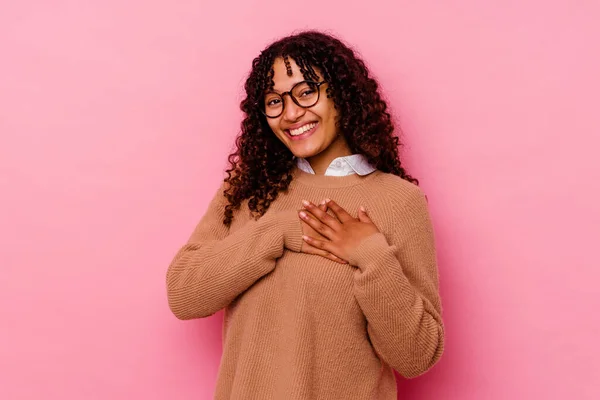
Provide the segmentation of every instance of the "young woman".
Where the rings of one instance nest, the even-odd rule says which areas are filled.
[[[236,152],[230,155],[227,177],[188,241],[175,256],[166,274],[170,309],[180,320],[207,317],[224,308],[223,352],[215,395],[216,399],[396,399],[396,385],[393,370],[408,378],[423,374],[437,362],[443,351],[444,335],[433,232],[425,195],[402,166],[398,154],[399,142],[377,84],[361,60],[338,39],[311,30],[284,38],[268,46],[253,62],[241,108],[245,114]]]

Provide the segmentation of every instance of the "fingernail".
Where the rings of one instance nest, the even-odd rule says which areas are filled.
[[[327,200],[322,200],[320,203],[320,205],[325,205],[326,201]]]
[[[310,240],[309,239],[309,237],[304,235],[301,237],[306,241]]]
[[[302,200],[302,204],[307,207],[308,206],[311,204],[306,200]]]
[[[366,211],[365,207],[361,206],[360,205],[360,209],[362,212],[366,212]]]
[[[327,203],[329,203],[331,200],[328,198],[326,198],[325,201]]]
[[[299,214],[301,218],[306,218],[306,213],[302,211],[299,213]]]

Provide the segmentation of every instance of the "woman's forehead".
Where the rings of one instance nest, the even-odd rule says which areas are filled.
[[[283,58],[277,58],[274,62],[272,67],[274,72],[273,79],[274,85],[272,90],[278,92],[283,92],[288,91],[297,83],[306,79],[300,71],[300,69],[294,59],[289,56],[287,65]],[[318,79],[320,79],[319,71],[315,67],[314,69]],[[291,72],[291,75],[287,72]]]

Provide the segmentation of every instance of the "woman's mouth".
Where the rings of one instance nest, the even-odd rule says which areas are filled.
[[[313,122],[304,125],[300,128],[289,130],[284,130],[288,137],[292,140],[300,140],[305,139],[312,135],[316,130],[318,126],[318,122]]]

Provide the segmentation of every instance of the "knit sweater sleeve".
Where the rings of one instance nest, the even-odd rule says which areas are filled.
[[[441,305],[433,229],[428,211],[426,198],[419,188],[410,193],[407,201],[397,207],[394,223],[395,229],[389,240],[381,233],[375,233],[364,240],[353,252],[349,260],[350,264],[358,267],[355,274],[355,296],[367,320],[367,328],[372,345],[381,358],[404,377],[409,378],[419,376],[431,368],[441,357],[444,345],[444,330],[441,314]]]
[[[301,247],[302,226],[296,211],[269,211],[257,220],[251,219],[233,233],[223,224],[224,208],[227,203],[223,193],[224,185],[219,190],[210,203],[206,212],[196,227],[188,241],[176,254],[167,270],[166,279],[169,307],[176,317],[183,320],[210,316],[226,306],[259,279],[273,270],[277,259],[282,256],[285,248],[298,252]]]

